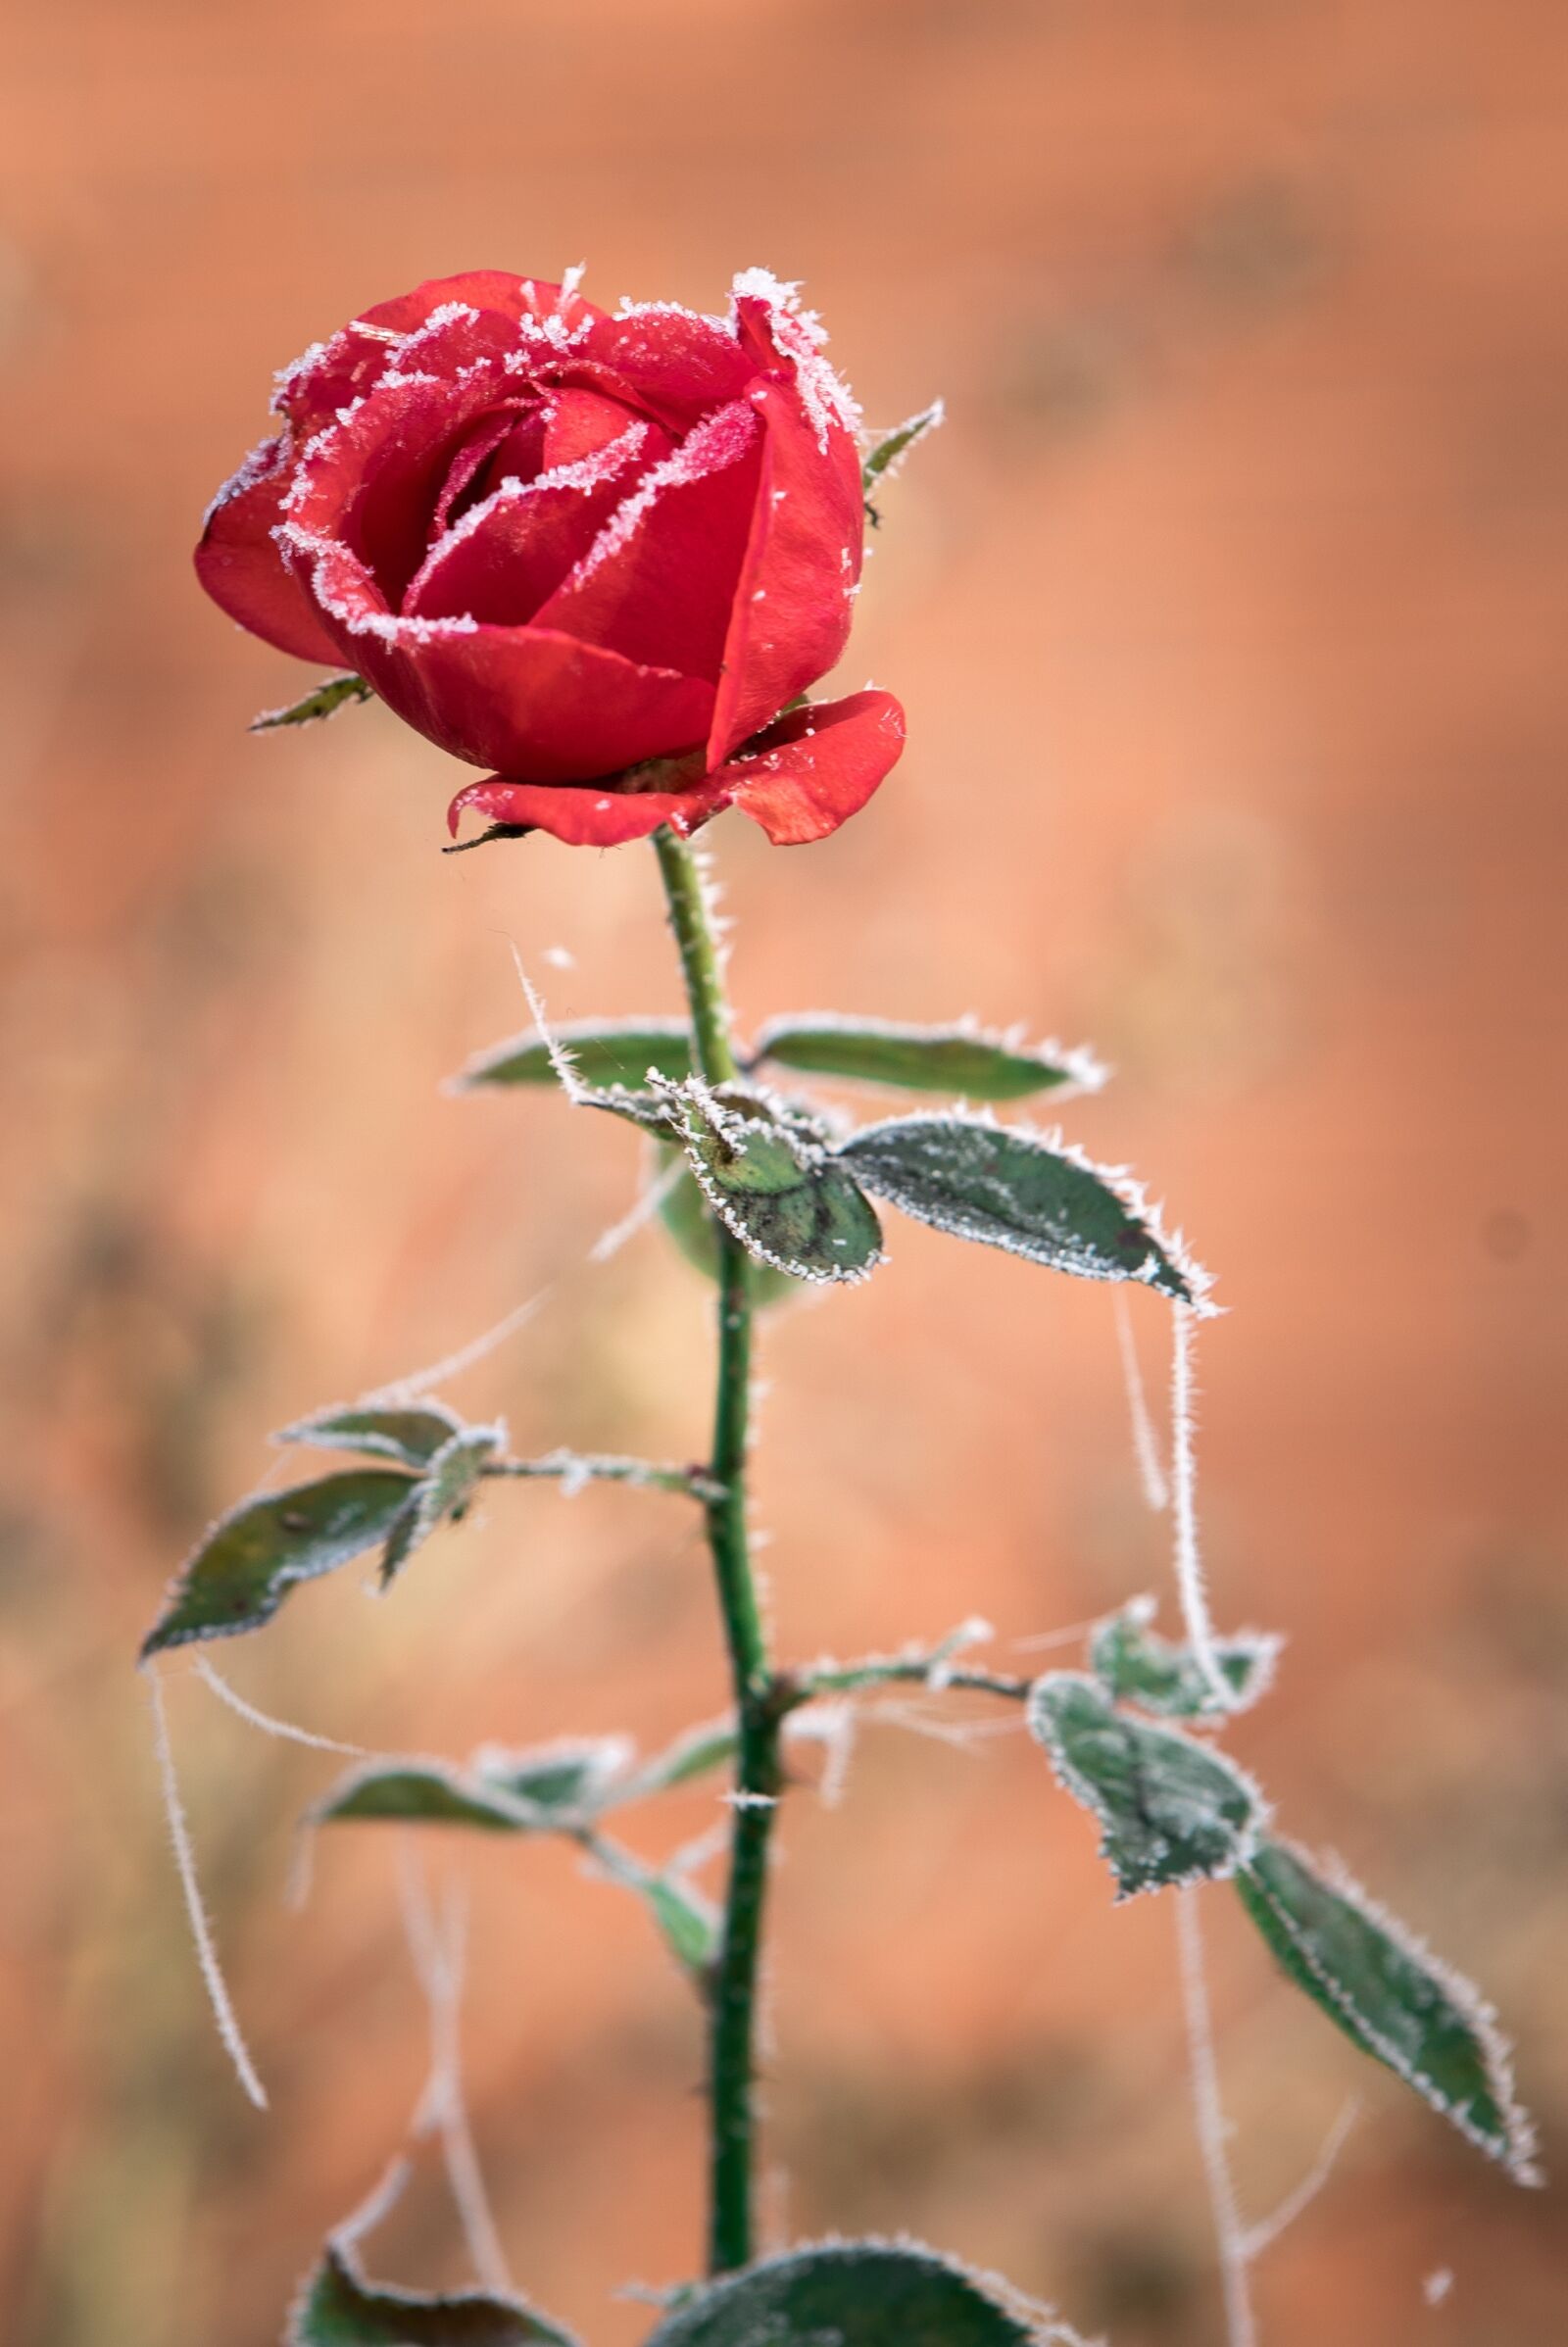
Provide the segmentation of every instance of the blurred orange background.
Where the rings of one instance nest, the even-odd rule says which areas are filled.
[[[513,940],[562,1016],[677,1006],[646,851],[569,853],[543,839],[448,860],[440,816],[460,771],[376,708],[296,737],[247,738],[306,674],[229,626],[200,599],[188,550],[205,501],[262,429],[270,371],[359,309],[431,274],[588,260],[588,291],[719,306],[732,270],[758,262],[805,282],[874,424],[946,394],[952,421],[888,496],[846,679],[906,700],[910,748],[876,803],[829,844],[774,853],[738,820],[712,833],[743,1016],[827,1004],[1091,1038],[1118,1071],[1067,1127],[1102,1158],[1133,1161],[1184,1225],[1230,1311],[1201,1350],[1202,1512],[1221,1616],[1291,1633],[1277,1694],[1237,1727],[1291,1831],[1336,1847],[1501,2006],[1550,2169],[1568,2152],[1562,1495],[1567,46],[1557,0],[54,0],[14,17],[5,39],[5,1140],[1,2299],[19,2347],[245,2347],[271,2337],[297,2275],[402,2134],[427,2059],[391,1845],[374,1828],[342,1831],[302,1917],[283,1906],[292,1819],[335,1765],[262,1739],[172,1671],[171,1713],[204,1879],[239,2010],[273,2097],[260,2118],[213,2037],[157,1802],[136,1639],[201,1525],[267,1467],[266,1429],[457,1347],[550,1281],[537,1318],[450,1391],[523,1450],[563,1442],[689,1456],[704,1440],[708,1296],[656,1231],[591,1271],[590,1241],[627,1207],[637,1149],[540,1098],[440,1100],[468,1051],[523,1024]],[[1055,2302],[1119,2347],[1214,2342],[1221,2323],[1193,2138],[1168,1902],[1113,1908],[1089,1826],[1016,1734],[963,1751],[868,1726],[836,1810],[792,1802],[777,1875],[767,2100],[774,2236],[907,2227]],[[871,1285],[773,1324],[760,1510],[780,1644],[789,1655],[865,1650],[984,1613],[1013,1639],[1167,1585],[1166,1533],[1135,1489],[1110,1296],[901,1224]],[[642,1917],[564,1849],[430,1845],[472,1892],[465,2023],[474,2123],[515,2271],[541,2304],[612,2347],[652,2320],[616,2286],[670,2282],[700,2255],[700,2028]],[[503,1491],[378,1607],[352,1569],[291,1600],[265,1636],[218,1658],[253,1701],[363,1744],[464,1754],[479,1739],[628,1728],[646,1744],[712,1712],[724,1686],[704,1558],[678,1502]],[[1260,2215],[1307,2167],[1348,2092],[1363,2110],[1328,2188],[1257,2268],[1265,2347],[1537,2347],[1562,2331],[1568,2251],[1558,2201],[1518,2192],[1292,1993],[1218,1890],[1206,1896],[1222,2061],[1243,2200]],[[428,2159],[374,2262],[411,2280],[466,2270]],[[632,1829],[651,1852],[702,1830],[710,1792]],[[1146,1373],[1158,1386],[1168,1326],[1156,1298],[1135,1296]]]

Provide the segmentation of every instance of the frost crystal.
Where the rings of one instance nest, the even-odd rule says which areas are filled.
[[[755,268],[738,273],[732,285],[732,314],[738,315],[738,305],[747,299],[761,303],[767,311],[770,335],[776,349],[793,363],[796,386],[813,428],[819,449],[825,453],[833,426],[854,434],[859,429],[860,416],[851,392],[820,352],[828,337],[816,313],[801,309],[799,283],[781,281],[764,269]]]
[[[694,484],[745,458],[759,429],[755,412],[747,401],[732,401],[697,425],[671,454],[646,473],[634,492],[622,502],[567,577],[562,592],[569,592],[583,585],[605,562],[623,550],[665,490]]]
[[[289,434],[285,432],[264,439],[249,452],[233,474],[221,486],[208,505],[203,516],[204,531],[218,512],[234,499],[256,485],[286,457]]]

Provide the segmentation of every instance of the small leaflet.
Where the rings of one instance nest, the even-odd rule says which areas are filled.
[[[1471,1983],[1436,1958],[1339,1867],[1324,1865],[1295,1845],[1268,1840],[1243,1867],[1235,1879],[1245,1908],[1284,1971],[1360,2049],[1382,2062],[1522,2185],[1541,2184],[1532,2124],[1515,2099],[1510,2055],[1493,2012]]]
[[[716,1223],[693,1173],[682,1163],[682,1152],[671,1147],[660,1145],[654,1187],[659,1191],[658,1216],[683,1257],[695,1269],[715,1283],[722,1275]],[[787,1274],[753,1258],[749,1263],[753,1306],[763,1308],[799,1292],[799,1283]],[[681,1170],[671,1182],[668,1175],[679,1162]]]
[[[616,1088],[636,1093],[645,1089],[650,1069],[675,1082],[685,1079],[692,1067],[690,1028],[680,1020],[646,1019],[631,1021],[581,1021],[553,1026],[548,1037],[535,1028],[497,1044],[472,1057],[450,1083],[457,1093],[488,1088],[555,1085],[560,1079],[551,1045],[565,1052],[577,1083],[592,1089]]]
[[[249,730],[258,731],[295,726],[326,718],[352,701],[365,702],[374,698],[373,690],[364,678],[353,672],[327,678],[294,704],[259,713],[251,722]]]
[[[940,398],[928,407],[873,442],[862,459],[862,491],[867,518],[875,525],[880,519],[879,512],[872,502],[872,492],[881,480],[895,477],[909,450],[945,421],[945,404]]]
[[[866,1189],[932,1227],[1080,1277],[1143,1282],[1181,1301],[1197,1303],[1207,1282],[1183,1254],[1179,1242],[1162,1237],[1139,1191],[1053,1137],[1003,1127],[982,1117],[951,1112],[892,1119],[860,1129],[832,1152]]]
[[[858,1186],[806,1129],[729,1105],[696,1079],[662,1091],[675,1114],[694,1175],[713,1211],[754,1258],[795,1278],[812,1282],[854,1282],[865,1278],[881,1259],[881,1233],[876,1214]]]
[[[504,1430],[497,1426],[463,1427],[431,1457],[389,1532],[381,1564],[382,1587],[388,1587],[414,1552],[441,1523],[462,1521],[486,1469],[505,1443]]]
[[[1266,1805],[1258,1787],[1234,1763],[1181,1732],[1148,1726],[1114,1709],[1104,1690],[1085,1675],[1054,1672],[1037,1682],[1028,1700],[1028,1724],[1064,1787],[1099,1819],[1102,1829],[1101,1852],[1116,1877],[1118,1899],[1146,1891],[1230,1876],[1251,1856],[1267,1817]]]
[[[355,1469],[240,1503],[211,1529],[178,1574],[163,1613],[142,1646],[142,1659],[190,1640],[247,1633],[270,1621],[291,1587],[326,1573],[386,1540],[420,1485],[401,1469]]]
[[[389,1459],[418,1471],[426,1468],[439,1450],[461,1430],[462,1421],[443,1404],[430,1400],[416,1407],[379,1407],[353,1405],[321,1410],[279,1431],[272,1439],[280,1444],[304,1443]]]
[[[1030,2342],[1067,2341],[1073,2334],[1021,2305],[1002,2286],[915,2243],[832,2242],[793,2249],[695,2291],[667,2314],[648,2342],[648,2347],[1030,2347]]]
[[[694,1886],[645,1864],[622,1845],[595,1833],[587,1841],[588,1853],[595,1867],[606,1879],[634,1892],[644,1903],[667,1946],[682,1968],[699,1973],[712,1961],[719,1940],[719,1919],[710,1902]]]
[[[664,1750],[638,1768],[624,1787],[624,1798],[638,1797],[683,1785],[715,1769],[733,1762],[738,1749],[738,1730],[733,1716],[728,1716],[687,1732]]]
[[[1054,1089],[1098,1090],[1104,1072],[1089,1052],[1050,1043],[1025,1045],[1020,1034],[987,1030],[970,1020],[928,1026],[828,1013],[784,1015],[768,1022],[756,1039],[751,1059],[856,1082],[985,1102],[1016,1100]]]
[[[377,1821],[457,1825],[500,1833],[579,1832],[607,1805],[628,1761],[628,1747],[621,1737],[569,1739],[517,1752],[483,1746],[465,1768],[417,1756],[379,1759],[346,1773],[312,1812],[312,1823]]]
[[[1167,1639],[1150,1627],[1153,1606],[1147,1600],[1138,1600],[1095,1627],[1090,1641],[1090,1666],[1114,1700],[1130,1702],[1158,1717],[1199,1721],[1213,1720],[1251,1706],[1270,1685],[1283,1639],[1270,1634],[1246,1633],[1216,1641],[1215,1651],[1221,1675],[1234,1693],[1222,1711],[1212,1687],[1190,1646]]]
[[[577,2347],[572,2335],[508,2293],[474,2289],[433,2296],[368,2281],[348,2239],[338,2238],[328,2241],[320,2263],[307,2282],[290,2320],[289,2347],[526,2347],[541,2341],[552,2347]]]

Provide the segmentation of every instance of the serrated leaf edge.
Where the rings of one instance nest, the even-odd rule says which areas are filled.
[[[311,1489],[332,1480],[334,1474],[352,1474],[357,1470],[347,1469],[310,1479],[309,1483],[280,1489],[265,1485],[258,1486],[210,1522],[169,1580],[157,1615],[139,1649],[138,1668],[145,1668],[159,1652],[174,1651],[178,1646],[242,1635],[261,1628],[274,1618],[288,1589],[327,1576],[337,1565],[320,1566],[305,1571],[291,1571],[284,1566],[275,1577],[270,1599],[262,1611],[243,1622],[189,1627],[152,1644],[161,1623],[184,1591],[188,1576],[208,1547],[250,1508],[265,1500],[286,1498],[291,1491]],[[409,1469],[384,1460],[366,1472],[401,1473],[413,1491],[418,1485],[419,1475]],[[375,1546],[374,1537],[364,1544],[366,1551]]]
[[[1041,1128],[1025,1120],[1004,1122],[990,1109],[958,1106],[942,1110],[923,1110],[886,1118],[858,1128],[832,1152],[841,1156],[865,1138],[933,1123],[957,1124],[1032,1143],[1100,1181],[1161,1250],[1190,1291],[1189,1297],[1167,1299],[1186,1302],[1197,1318],[1215,1317],[1224,1309],[1208,1299],[1214,1278],[1193,1256],[1180,1230],[1166,1226],[1163,1205],[1150,1200],[1147,1186],[1126,1167],[1102,1165],[1056,1128]],[[1138,1271],[1124,1274],[1090,1270],[1077,1275],[1114,1283],[1121,1279],[1153,1287],[1159,1264],[1152,1254]],[[1045,1260],[1028,1247],[987,1235],[982,1243],[1028,1260]],[[898,1206],[902,1203],[891,1188],[863,1184]]]
[[[302,1828],[312,1831],[327,1824],[399,1823],[396,1819],[358,1818],[341,1814],[341,1804],[364,1787],[389,1776],[412,1774],[433,1779],[460,1800],[493,1809],[501,1819],[520,1832],[570,1832],[575,1825],[589,1823],[597,1812],[572,1810],[531,1802],[483,1778],[475,1766],[477,1754],[465,1764],[437,1755],[391,1753],[374,1755],[344,1772],[298,1820]],[[411,1825],[453,1823],[457,1821],[408,1819],[401,1822]]]
[[[924,2259],[962,2278],[1005,2315],[1033,2330],[1033,2347],[1092,2347],[1050,2307],[1032,2298],[1005,2277],[934,2247],[916,2235],[902,2230],[894,2235],[874,2234],[848,2236],[834,2233],[770,2254],[735,2272],[694,2285],[691,2295],[670,2312],[677,2316],[755,2276],[794,2266],[826,2252],[875,2251]],[[655,2347],[660,2333],[656,2329],[647,2347]]]
[[[1472,1981],[1433,1950],[1423,1938],[1370,1894],[1334,1850],[1315,1854],[1300,1844],[1276,1834],[1271,1840],[1385,1933],[1401,1953],[1436,1979],[1474,2032],[1481,2048],[1489,2086],[1502,2116],[1504,2134],[1500,2145],[1431,2085],[1413,2073],[1402,2053],[1389,2042],[1314,1957],[1260,1878],[1247,1867],[1248,1887],[1267,1906],[1303,1964],[1329,1999],[1376,2047],[1380,2058],[1408,2087],[1525,2188],[1541,2188],[1546,2179],[1537,2161],[1539,2145],[1535,2124],[1516,2096],[1512,2044],[1500,2029],[1495,2009]]]
[[[750,1256],[805,1284],[819,1286],[852,1286],[861,1284],[888,1259],[880,1241],[876,1253],[860,1266],[827,1271],[789,1260],[760,1245],[747,1228],[719,1186],[714,1182],[691,1135],[681,1108],[677,1105],[678,1141],[698,1185],[712,1211]],[[720,1138],[733,1146],[751,1132],[783,1138],[805,1174],[816,1171],[823,1159],[837,1154],[837,1148],[814,1144],[783,1126],[746,1117],[722,1103],[703,1079],[694,1077],[679,1086],[662,1079],[657,1089],[674,1101],[700,1105]],[[845,1167],[846,1179],[855,1180]]]
[[[452,1514],[455,1506],[467,1504],[472,1486],[455,1500],[439,1491],[439,1472],[461,1450],[474,1449],[483,1460],[505,1450],[509,1437],[504,1420],[486,1424],[461,1423],[452,1437],[435,1451],[415,1477],[415,1487],[387,1534],[383,1553],[382,1588],[389,1587],[420,1546]],[[398,1545],[406,1519],[410,1528]]]
[[[569,1062],[574,1046],[620,1034],[655,1034],[669,1041],[690,1040],[690,1024],[680,1019],[652,1016],[618,1021],[607,1019],[584,1019],[553,1024],[546,1031],[537,1024],[471,1055],[461,1070],[442,1081],[441,1090],[451,1096],[485,1087],[490,1069],[528,1048],[538,1048],[544,1054],[558,1083],[561,1077],[553,1043]]]
[[[422,1412],[445,1421],[454,1435],[463,1432],[466,1424],[448,1404],[434,1397],[421,1397],[402,1405],[357,1399],[320,1407],[273,1432],[269,1439],[273,1446],[311,1445],[324,1449],[337,1449],[401,1465],[421,1478],[428,1471],[429,1461],[413,1462],[408,1453],[386,1442],[377,1443],[372,1437],[350,1438],[339,1442],[319,1431],[327,1421],[359,1411]]]
[[[1257,1781],[1229,1755],[1162,1720],[1141,1717],[1136,1724],[1142,1734],[1186,1745],[1228,1771],[1248,1795],[1252,1807],[1234,1855],[1216,1870],[1198,1868],[1155,1883],[1128,1887],[1123,1885],[1109,1857],[1105,1802],[1092,1783],[1070,1761],[1038,1697],[1048,1684],[1066,1682],[1089,1688],[1115,1712],[1115,1706],[1103,1686],[1089,1672],[1048,1672],[1033,1684],[1025,1709],[1030,1733],[1043,1749],[1058,1782],[1103,1828],[1100,1851],[1115,1881],[1114,1905],[1134,1897],[1189,1888],[1203,1882],[1231,1880],[1257,1852],[1272,1817],[1272,1807]]]
[[[555,2341],[558,2347],[579,2347],[576,2335],[513,2291],[480,2286],[431,2293],[411,2290],[401,2285],[370,2278],[358,2256],[358,2242],[381,2221],[395,2203],[407,2181],[408,2164],[397,2161],[366,2208],[356,2212],[325,2237],[320,2254],[297,2285],[287,2313],[283,2347],[308,2347],[303,2325],[321,2268],[334,2258],[354,2287],[365,2295],[418,2309],[499,2305],[538,2328],[542,2342]]]
[[[1226,1719],[1248,1711],[1271,1689],[1289,1638],[1284,1633],[1245,1628],[1218,1636],[1215,1648],[1221,1657],[1245,1650],[1254,1665],[1248,1684],[1222,1711],[1217,1706],[1190,1716],[1160,1712],[1139,1695],[1117,1693],[1093,1659],[1099,1639],[1120,1623],[1130,1619],[1138,1630],[1159,1638],[1161,1645],[1181,1656],[1192,1657],[1192,1646],[1152,1629],[1159,1603],[1152,1594],[1143,1593],[1092,1623],[1087,1634],[1088,1671],[1114,1704],[1136,1710],[1154,1723],[1181,1716],[1189,1727],[1204,1729],[1220,1728]]]
[[[251,720],[248,730],[253,732],[324,721],[352,702],[365,703],[375,697],[373,689],[364,677],[354,670],[330,674],[295,702],[261,711]]]
[[[1054,1092],[1057,1100],[1092,1095],[1106,1085],[1114,1071],[1087,1046],[1066,1047],[1052,1039],[1027,1044],[1024,1021],[1004,1030],[985,1026],[975,1014],[962,1014],[955,1021],[926,1024],[831,1011],[801,1011],[777,1014],[760,1029],[747,1053],[748,1067],[770,1057],[770,1042],[798,1027],[857,1035],[867,1034],[891,1041],[938,1044],[950,1042],[971,1042],[1062,1074],[1063,1082]],[[881,1089],[899,1089],[895,1081],[857,1075],[836,1080],[874,1085]]]

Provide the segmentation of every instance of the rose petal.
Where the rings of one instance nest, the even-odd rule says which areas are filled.
[[[540,628],[496,626],[462,618],[409,617],[390,612],[364,563],[348,549],[331,540],[312,541],[296,522],[290,526],[290,559],[310,580],[313,596],[333,635],[333,659],[355,667],[405,721],[451,754],[472,764],[498,768],[507,778],[552,784],[586,782],[702,743],[711,714],[712,685],[668,669],[635,663],[609,650]]]
[[[568,385],[546,394],[543,466],[550,468],[571,465],[597,453],[624,434],[631,422],[643,420],[639,408],[627,401],[608,396],[598,389]],[[669,445],[667,435],[661,435],[661,450]]]
[[[603,321],[609,315],[570,286],[500,270],[480,270],[425,281],[410,293],[375,306],[360,315],[366,322],[405,332],[423,323],[434,310],[458,302],[478,310],[496,310],[513,320],[529,319],[546,323],[554,318],[570,331],[588,320]]]
[[[194,559],[198,577],[204,589],[232,619],[276,649],[301,659],[330,665],[339,660],[336,644],[313,607],[309,595],[284,564],[271,534],[280,517],[280,499],[291,475],[290,441],[287,431],[255,451],[213,504]]]
[[[563,629],[641,661],[716,679],[757,494],[761,434],[749,401],[731,402],[698,426],[623,499],[582,560],[537,612],[537,624]]]
[[[509,473],[528,477],[540,468],[544,435],[543,412],[535,406],[516,414],[507,411],[484,417],[452,455],[444,481],[433,510],[428,535],[432,548],[457,518],[457,508],[477,503],[497,484],[490,465],[491,458],[500,458],[495,476],[506,477]]]
[[[301,439],[329,422],[338,410],[368,392],[386,371],[419,364],[418,352],[409,353],[406,338],[422,332],[436,313],[459,310],[470,313],[450,355],[459,365],[489,351],[516,350],[520,328],[539,327],[539,347],[549,353],[552,336],[564,339],[607,316],[571,289],[500,271],[478,271],[426,281],[409,293],[370,307],[324,343],[314,346],[280,375],[276,404],[289,415]]]
[[[734,329],[726,322],[669,304],[626,304],[618,316],[599,318],[583,332],[578,347],[585,358],[599,363],[635,387],[639,402],[679,435],[719,406],[744,396],[756,372],[754,362],[741,351]]]
[[[668,448],[667,436],[644,418],[630,418],[611,402],[602,403],[619,425],[618,437],[574,462],[563,463],[529,480],[507,480],[466,513],[432,549],[403,601],[406,613],[422,616],[470,616],[485,622],[518,626],[545,617],[540,608],[589,548],[636,476]]]
[[[529,390],[495,365],[482,365],[461,384],[424,380],[420,375],[384,377],[361,402],[317,435],[302,456],[290,501],[290,517],[313,538],[338,540],[368,567],[390,610],[395,610],[427,556],[429,523],[457,457],[492,416],[522,417],[534,404]]]
[[[835,702],[808,707],[783,717],[760,735],[744,756],[712,771],[708,781],[725,789],[734,806],[760,823],[775,845],[805,844],[829,835],[867,802],[901,756],[906,740],[902,706],[889,693],[869,689]]]
[[[797,389],[779,380],[757,384],[750,395],[766,430],[758,498],[723,652],[723,668],[708,752],[715,765],[785,705],[833,666],[847,643],[862,556],[863,516],[858,453],[849,434],[833,424],[825,453],[818,445],[816,426]]]
[[[543,830],[566,844],[606,848],[647,837],[666,822],[685,835],[728,804],[727,795],[708,784],[687,792],[609,792],[597,786],[556,787],[512,782],[495,777],[466,787],[450,804],[447,822],[455,837],[465,812],[479,812],[495,822]]]

